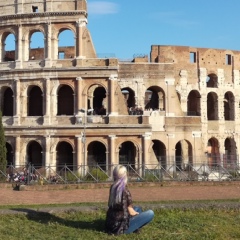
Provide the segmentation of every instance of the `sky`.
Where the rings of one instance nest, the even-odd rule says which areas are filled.
[[[99,0],[88,0],[88,23],[87,27],[90,32],[96,52],[99,57],[109,56],[116,57],[123,60],[131,59],[137,55],[146,55],[150,56],[151,45],[172,45],[211,48],[235,50],[240,50],[240,0],[107,0],[103,1]]]

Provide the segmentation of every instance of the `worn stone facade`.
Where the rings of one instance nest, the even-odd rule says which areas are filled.
[[[65,164],[74,169],[81,165],[102,164],[103,168],[119,163],[130,163],[134,168],[139,170],[142,164],[147,164],[149,168],[154,168],[160,163],[165,169],[175,164],[180,170],[190,165],[196,167],[206,161],[216,162],[221,164],[237,162],[240,129],[239,122],[239,64],[240,52],[227,50],[172,46],[151,46],[149,60],[146,56],[133,59],[131,62],[122,62],[115,58],[98,58],[87,25],[87,0],[70,0],[66,1],[54,0],[37,1],[27,0],[10,0],[0,5],[0,38],[1,42],[0,83],[0,99],[7,144],[7,161],[18,167],[31,163],[39,167],[53,166],[59,168]],[[58,46],[59,33],[67,29],[74,34],[75,46],[64,47]],[[36,32],[40,32],[44,37],[44,48],[30,49],[31,36]],[[15,48],[12,52],[4,49],[6,39],[10,35],[15,37]],[[58,54],[63,53],[63,58]]]

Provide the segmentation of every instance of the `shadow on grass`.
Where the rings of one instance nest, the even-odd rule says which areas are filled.
[[[88,221],[81,221],[75,220],[77,221],[63,219],[52,214],[47,212],[36,211],[31,209],[21,208],[15,208],[11,210],[24,213],[27,215],[28,220],[35,221],[42,224],[48,224],[52,222],[57,223],[61,225],[65,225],[65,226],[79,229],[92,230],[100,232],[104,232],[105,222],[105,220],[101,219],[94,220]]]

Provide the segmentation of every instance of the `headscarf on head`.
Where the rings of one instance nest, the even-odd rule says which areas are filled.
[[[122,194],[125,189],[127,182],[127,170],[125,166],[119,165],[114,168],[113,173],[114,182],[111,188],[109,200],[108,206],[112,206],[115,204],[121,203],[122,198]]]

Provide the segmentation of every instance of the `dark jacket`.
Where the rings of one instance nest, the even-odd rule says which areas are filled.
[[[130,215],[128,211],[128,207],[133,204],[132,203],[132,199],[131,195],[129,191],[126,187],[122,195],[122,199],[121,203],[113,205],[114,206],[109,206],[106,217],[106,221],[105,225],[107,233],[116,235],[123,234],[125,230],[129,229],[129,223]],[[110,194],[111,192],[111,187],[110,189]]]

